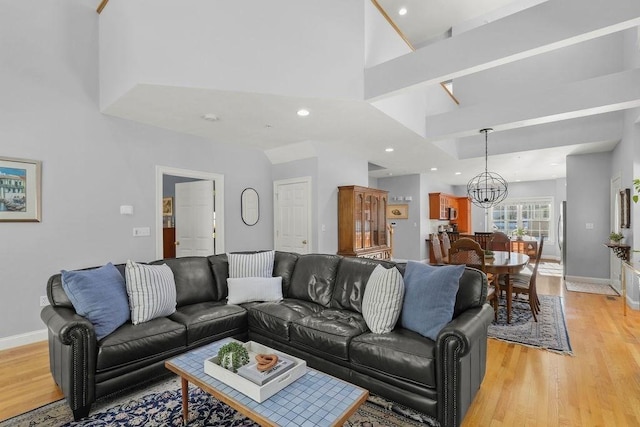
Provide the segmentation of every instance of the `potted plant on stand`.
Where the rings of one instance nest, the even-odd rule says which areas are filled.
[[[610,234],[609,239],[610,237],[610,243],[613,244],[619,245],[623,239],[624,237],[622,233],[612,231]]]
[[[514,233],[516,237],[517,240],[523,240],[523,238],[527,233],[526,229],[522,227],[517,227],[514,231]]]

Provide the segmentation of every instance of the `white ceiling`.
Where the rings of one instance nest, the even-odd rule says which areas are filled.
[[[447,149],[448,140],[428,140],[410,130],[365,101],[301,98],[240,92],[147,85],[138,85],[104,111],[108,114],[217,141],[243,145],[267,151],[299,142],[327,143],[346,146],[361,154],[371,163],[382,166],[380,170],[370,172],[370,176],[381,177],[420,173],[432,174],[445,184],[464,185],[474,176],[484,170],[484,137],[480,134],[462,139],[456,156]],[[524,134],[519,135],[519,129],[489,134],[489,169],[503,175],[508,182],[552,179],[566,176],[565,157],[571,154],[611,151],[619,141],[615,137],[585,142],[564,139],[543,146],[539,144],[500,144],[499,154],[491,154],[493,137],[499,135],[498,141],[510,137],[517,141],[530,138],[550,124],[523,127]],[[408,12],[398,24],[416,44],[432,39],[458,23],[478,17],[514,1],[505,0],[378,0],[390,16],[396,18],[399,5],[406,5]],[[308,117],[300,118],[295,113],[300,107],[312,111]],[[215,114],[220,120],[208,121],[201,117],[209,112]],[[388,153],[383,150],[392,145],[394,152]],[[586,119],[576,118],[562,122],[567,123]],[[619,113],[607,113],[619,120]],[[533,148],[529,150],[518,148],[523,146]]]

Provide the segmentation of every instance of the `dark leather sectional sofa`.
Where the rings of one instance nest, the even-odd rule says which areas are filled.
[[[284,301],[234,305],[226,304],[228,268],[227,256],[189,257],[156,261],[150,264],[166,263],[174,273],[177,292],[177,308],[175,314],[137,325],[126,323],[98,342],[92,324],[77,314],[62,287],[60,273],[51,277],[46,285],[50,304],[42,310],[41,317],[48,327],[51,371],[77,419],[87,415],[92,403],[98,398],[166,373],[163,361],[188,350],[227,337],[253,340],[302,358],[311,366],[437,418],[443,426],[456,426],[460,424],[484,377],[486,364],[487,329],[494,312],[486,303],[486,275],[468,267],[460,280],[453,319],[439,334],[436,341],[398,327],[389,334],[375,334],[369,331],[361,314],[363,291],[370,273],[380,263],[389,268],[395,264],[403,274],[406,264],[321,254],[301,255],[276,251],[273,276],[282,276]],[[119,268],[124,275],[124,265]]]

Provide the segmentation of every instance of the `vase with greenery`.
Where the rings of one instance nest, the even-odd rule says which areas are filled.
[[[222,346],[219,350],[218,355],[218,359],[220,366],[236,373],[238,368],[249,363],[249,356],[246,348],[240,343],[232,342]]]
[[[611,244],[620,244],[620,243],[624,237],[622,233],[612,231],[609,236]]]
[[[634,203],[637,203],[639,199],[640,191],[640,178],[637,178],[633,180],[633,184],[636,195],[635,193],[632,197]]]
[[[518,227],[514,230],[514,234],[516,235],[517,240],[522,240],[523,238],[527,233],[526,229],[522,227]]]

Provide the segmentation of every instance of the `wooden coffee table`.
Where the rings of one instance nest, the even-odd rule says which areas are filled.
[[[344,381],[318,371],[308,368],[306,374],[265,401],[261,403],[255,401],[222,382],[204,373],[204,361],[216,355],[220,347],[232,339],[227,338],[196,349],[165,362],[166,368],[182,377],[182,398],[183,420],[187,425],[189,415],[188,408],[188,400],[189,382],[263,426],[342,426],[346,421],[368,397],[368,391]]]

